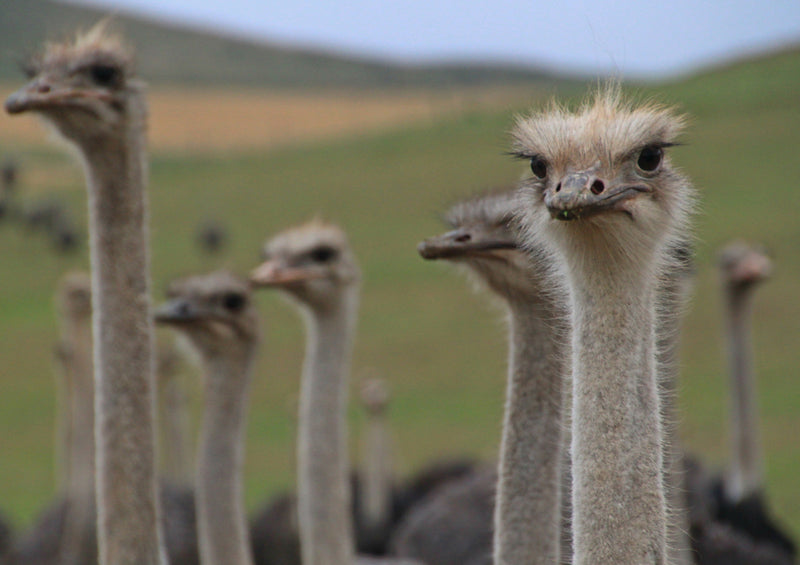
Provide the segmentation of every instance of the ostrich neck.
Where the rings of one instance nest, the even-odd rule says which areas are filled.
[[[207,362],[205,405],[198,452],[197,480],[198,529],[201,561],[204,565],[252,565],[245,511],[242,502],[242,486],[241,481],[244,458],[244,448],[247,402],[252,354],[248,354],[245,359],[215,358]]]
[[[391,500],[391,452],[386,425],[385,414],[382,412],[368,415],[366,435],[364,446],[364,486],[361,511],[366,520],[367,527],[376,531],[384,527],[388,524]]]
[[[70,404],[70,418],[71,426],[69,456],[69,489],[71,494],[80,498],[91,497],[94,489],[95,450],[94,445],[94,388],[93,377],[91,324],[78,322],[70,324],[66,331],[69,336],[69,358],[64,370],[68,374],[71,385]]]
[[[656,332],[657,343],[656,354],[656,368],[662,406],[661,412],[663,416],[663,446],[664,482],[665,496],[669,506],[668,541],[669,563],[676,565],[690,565],[692,561],[689,533],[690,525],[684,485],[684,465],[683,448],[679,435],[678,383],[680,370],[678,352],[681,320],[682,314],[690,289],[689,275],[678,271],[667,274],[667,278],[659,287]]]
[[[308,327],[307,349],[302,379],[300,405],[298,460],[299,473],[298,486],[298,507],[303,565],[349,565],[353,564],[354,542],[351,520],[346,419],[349,362],[357,307],[357,289],[352,289],[335,308],[325,311],[311,311]]]
[[[109,139],[83,148],[89,184],[89,209],[92,276],[97,468],[98,534],[100,563],[116,565],[146,565],[166,562],[159,527],[155,470],[153,333],[149,297],[149,266],[147,246],[144,145],[143,131],[132,130],[127,139]]]
[[[756,397],[756,388],[753,365],[753,351],[751,329],[753,286],[735,289],[729,288],[727,292],[727,351],[730,368],[731,409],[730,414],[731,444],[732,452],[730,474],[726,488],[728,496],[734,501],[738,501],[759,490],[762,485],[762,457],[759,439],[759,422]]]
[[[655,376],[654,293],[651,274],[632,265],[618,269],[579,270],[581,266],[572,265],[570,273],[573,299],[573,403],[572,436],[575,563],[579,565],[602,563],[629,564],[662,564],[666,562],[666,512],[662,480],[662,453],[658,390]]]
[[[94,390],[92,368],[92,345],[91,324],[88,320],[68,320],[62,331],[66,356],[63,360],[63,372],[69,388],[68,407],[69,444],[66,448],[68,477],[66,497],[68,501],[63,531],[59,541],[59,555],[63,564],[78,563],[87,529],[95,518],[94,491],[95,485]]]
[[[546,299],[534,298],[510,304],[510,339],[509,368],[495,516],[494,563],[501,565],[524,563],[554,564],[559,562],[560,544],[563,387],[569,358],[566,346],[567,331],[565,325],[566,312]]]
[[[160,438],[163,443],[159,452],[162,456],[162,467],[165,477],[178,484],[191,484],[193,475],[190,454],[188,424],[188,412],[186,393],[178,375],[159,375],[159,394],[160,398],[159,425],[161,432]]]

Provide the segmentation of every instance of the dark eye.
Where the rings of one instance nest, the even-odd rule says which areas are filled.
[[[89,70],[92,80],[97,84],[101,86],[110,86],[116,83],[119,76],[119,69],[110,65],[97,64],[91,66]]]
[[[331,247],[325,246],[320,246],[315,248],[310,251],[309,255],[312,261],[320,263],[325,263],[330,261],[334,259],[337,255],[337,251]]]
[[[245,306],[246,300],[242,294],[234,292],[231,292],[224,295],[222,301],[224,307],[228,310],[232,312],[238,312]]]
[[[648,172],[654,172],[659,166],[663,157],[663,149],[659,146],[654,146],[650,145],[643,148],[639,155],[637,162],[638,167],[643,171]]]
[[[531,158],[530,166],[533,173],[537,178],[542,179],[546,178],[547,172],[547,164],[545,160],[537,156]]]

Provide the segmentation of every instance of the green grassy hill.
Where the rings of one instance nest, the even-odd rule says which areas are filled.
[[[366,372],[378,372],[389,381],[394,394],[391,416],[400,472],[408,472],[429,459],[448,453],[469,453],[488,458],[495,457],[500,429],[506,345],[502,316],[447,266],[423,262],[415,253],[416,242],[443,229],[437,214],[456,198],[516,180],[525,168],[506,157],[507,132],[516,109],[469,113],[443,121],[355,139],[259,153],[183,156],[153,155],[150,186],[154,283],[156,302],[170,277],[223,264],[245,273],[257,263],[262,239],[278,230],[320,213],[348,230],[365,274],[360,329],[353,369],[354,385]],[[800,143],[800,55],[796,51],[731,67],[644,92],[680,106],[693,117],[682,146],[674,149],[674,159],[687,171],[699,189],[702,204],[696,220],[698,280],[683,339],[682,432],[688,447],[714,466],[726,461],[726,375],[721,334],[721,303],[715,268],[715,251],[731,238],[742,237],[762,242],[774,253],[775,277],[760,289],[755,306],[756,361],[769,494],[780,517],[800,535],[800,492],[795,485],[800,468],[800,445],[793,434],[800,428],[800,385],[797,380],[800,344],[800,228],[799,213]],[[42,239],[22,233],[9,222],[0,223],[0,355],[4,365],[0,375],[0,508],[25,525],[53,495],[53,448],[55,405],[52,349],[56,333],[52,297],[56,282],[67,268],[87,266],[85,253],[73,258],[54,257]],[[259,295],[266,331],[251,404],[246,471],[246,495],[250,509],[293,480],[293,420],[288,411],[295,397],[303,347],[301,322],[290,307],[267,292]],[[231,228],[231,252],[222,260],[201,259],[192,240],[196,223],[212,214]],[[59,148],[46,146],[22,155],[25,168],[61,168],[69,159]],[[84,187],[79,180],[62,194],[74,214],[85,219]],[[352,432],[357,435],[362,418],[354,402],[351,412]],[[196,379],[190,379],[194,401],[198,396]],[[0,146],[2,154],[18,147]]]
[[[524,67],[458,64],[417,67],[388,64],[381,61],[334,55],[319,51],[238,39],[123,14],[115,14],[114,22],[137,47],[137,57],[141,75],[152,83],[267,85],[277,87],[343,87],[454,86],[460,85],[554,81],[556,77],[549,73]],[[0,81],[19,78],[18,60],[37,50],[44,40],[58,39],[79,29],[86,29],[109,14],[102,10],[50,0],[0,0]]]

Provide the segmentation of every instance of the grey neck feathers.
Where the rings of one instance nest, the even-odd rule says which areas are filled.
[[[94,386],[93,381],[91,324],[79,321],[67,320],[62,331],[60,362],[61,375],[64,382],[64,405],[60,408],[65,411],[66,444],[62,446],[64,451],[65,489],[69,492],[68,496],[81,496],[90,495],[94,488]]]
[[[89,181],[90,245],[91,249],[95,384],[99,561],[105,564],[122,565],[151,565],[167,561],[161,539],[155,471],[153,325],[149,295],[149,259],[147,251],[147,226],[143,129],[133,127],[125,140],[109,139],[82,147]]]
[[[243,469],[247,402],[253,352],[249,351],[243,358],[219,357],[206,361],[205,404],[198,454],[197,477],[198,536],[200,540],[200,557],[203,565],[251,565],[252,561],[245,510],[242,503],[243,494],[241,480]]]
[[[727,351],[730,370],[731,405],[730,412],[731,446],[732,453],[729,474],[726,484],[727,495],[734,501],[740,500],[762,489],[763,460],[759,438],[759,420],[758,416],[751,330],[752,302],[755,285],[727,289]]]
[[[364,447],[364,483],[361,512],[365,519],[366,527],[374,532],[380,531],[387,526],[390,516],[392,471],[391,462],[391,451],[384,412],[376,413],[369,412]]]
[[[307,346],[301,385],[298,450],[298,507],[302,561],[304,565],[353,565],[354,543],[350,510],[346,413],[348,390],[348,377],[352,339],[355,327],[358,289],[348,289],[340,304],[326,311],[310,310],[307,316]]]
[[[92,362],[92,347],[91,324],[78,321],[68,321],[63,330],[63,342],[62,371],[68,382],[67,405],[69,433],[69,444],[66,448],[68,477],[65,496],[69,501],[64,522],[64,530],[59,541],[59,553],[62,564],[77,563],[83,547],[84,534],[95,517],[94,501],[95,475],[94,414],[94,392]]]
[[[509,370],[495,512],[494,563],[498,565],[512,565],[520,563],[552,564],[560,562],[561,486],[563,431],[563,396],[568,364],[566,313],[555,301],[544,296],[530,297],[525,301],[512,301],[510,305],[510,337]]]
[[[579,565],[603,563],[628,564],[662,564],[666,562],[666,511],[662,480],[662,453],[658,390],[655,376],[654,283],[651,269],[638,267],[633,263],[620,268],[620,276],[615,278],[615,268],[593,269],[591,264],[569,266],[573,304],[573,406],[572,421],[574,562]]]
[[[678,353],[681,319],[691,288],[690,275],[676,270],[667,274],[667,278],[659,285],[656,333],[657,342],[656,368],[662,406],[663,424],[663,437],[664,490],[669,510],[667,536],[669,563],[675,565],[689,565],[693,562],[688,532],[690,527],[685,488],[683,447],[679,437],[678,385],[680,368]]]
[[[162,446],[160,450],[162,457],[162,467],[165,478],[179,484],[192,484],[193,471],[190,453],[188,401],[182,382],[177,375],[170,375],[166,377],[159,376],[160,402],[159,418]]]

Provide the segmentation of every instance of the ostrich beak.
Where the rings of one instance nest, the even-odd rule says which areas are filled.
[[[431,260],[463,257],[471,253],[491,251],[501,249],[513,249],[517,248],[516,242],[502,237],[476,230],[461,228],[436,236],[426,239],[417,246],[419,254],[425,259]]]
[[[10,95],[6,100],[4,106],[6,112],[13,115],[27,111],[35,108],[41,106],[44,101],[48,99],[47,95],[51,90],[50,86],[40,81],[33,81]]]
[[[192,321],[198,318],[200,313],[192,302],[184,298],[174,298],[166,302],[157,308],[154,313],[154,318],[157,323],[168,324],[178,324]]]
[[[290,266],[278,260],[268,260],[260,265],[252,271],[249,279],[251,284],[255,287],[269,287],[282,286],[318,278],[322,278],[322,274],[308,269],[304,269]]]
[[[61,106],[78,103],[82,100],[95,99],[102,101],[110,101],[112,97],[109,92],[67,88],[56,88],[46,80],[40,79],[35,79],[9,96],[6,100],[4,106],[7,113],[14,114],[56,106]]]
[[[554,189],[549,189],[545,196],[545,204],[552,218],[564,221],[576,220],[594,215],[609,210],[624,210],[622,204],[640,193],[652,191],[648,186],[639,185],[606,186],[605,182],[591,172],[585,171],[568,175]]]

